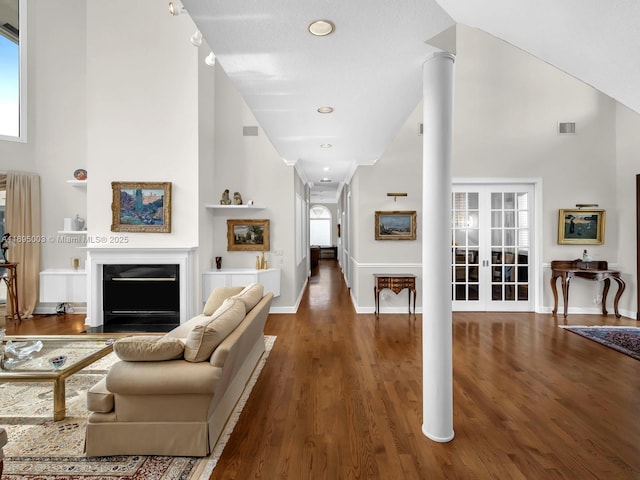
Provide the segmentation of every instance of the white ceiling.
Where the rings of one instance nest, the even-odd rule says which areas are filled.
[[[372,165],[378,160],[422,97],[422,64],[437,49],[426,42],[458,22],[484,30],[550,63],[600,90],[640,113],[640,3],[635,0],[586,1],[582,0],[535,0],[515,2],[511,0],[404,0],[400,1],[378,0],[243,0],[184,0],[183,4],[214,52],[219,63],[245,100],[286,164],[295,164],[312,187],[312,202],[335,201],[338,190],[359,165]],[[307,30],[309,23],[318,19],[329,19],[336,25],[335,33],[325,37],[313,37]],[[332,106],[335,112],[321,115],[316,109],[322,106]],[[325,176],[331,183],[320,183]],[[320,148],[328,142],[332,148]]]

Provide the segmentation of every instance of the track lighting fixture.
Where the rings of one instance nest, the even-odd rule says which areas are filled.
[[[190,36],[190,41],[193,45],[197,47],[201,46],[203,38],[202,33],[198,30],[197,29],[191,37]]]
[[[209,52],[211,53],[205,58],[205,63],[209,66],[214,66],[216,62],[216,58],[213,52]]]
[[[169,2],[168,6],[169,8],[169,13],[173,16],[177,16],[186,13],[186,9],[182,6],[180,6],[173,2]]]

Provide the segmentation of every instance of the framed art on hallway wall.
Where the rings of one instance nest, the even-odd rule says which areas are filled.
[[[375,240],[416,240],[416,211],[375,211]]]

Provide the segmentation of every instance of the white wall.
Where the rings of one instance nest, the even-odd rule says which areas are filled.
[[[596,203],[607,210],[606,244],[599,246],[587,246],[593,257],[616,264],[619,240],[616,159],[616,102],[592,88],[518,49],[481,31],[458,25],[455,76],[453,176],[463,178],[543,178],[542,250],[540,270],[553,259],[573,259],[579,257],[584,246],[557,245],[557,216],[559,208],[572,208],[578,203]],[[420,237],[424,219],[421,215],[421,141],[415,133],[423,111],[420,104],[382,158],[373,167],[359,167],[350,186],[356,200],[353,221],[355,249],[351,252],[354,271],[354,300],[359,311],[373,310],[371,265],[377,269],[390,268],[395,264],[407,272],[421,275]],[[398,242],[376,242],[373,238],[373,211],[395,208],[418,211],[418,241],[397,247]],[[594,289],[602,289],[598,284],[575,281],[572,288],[571,305],[596,313],[600,307],[593,304]],[[578,134],[569,136],[558,136],[557,122],[576,121]],[[542,282],[542,306],[550,307],[553,303],[547,276]],[[409,196],[394,203],[385,199],[386,191],[408,192]],[[391,297],[381,307],[406,309],[405,299],[399,300]]]
[[[618,238],[617,262],[626,283],[626,289],[620,301],[620,309],[626,310],[626,315],[636,318],[638,310],[637,285],[638,279],[636,269],[637,262],[636,239],[636,228],[638,227],[636,219],[636,209],[640,208],[636,201],[636,175],[640,174],[640,162],[638,158],[640,150],[640,115],[624,106],[619,104],[616,112],[617,154],[618,161],[617,170]]]
[[[423,218],[421,214],[422,202],[422,138],[418,133],[418,126],[422,119],[422,107],[420,104],[412,113],[389,146],[382,158],[374,165],[359,167],[352,180],[353,192],[352,196],[356,199],[352,221],[353,245],[352,261],[354,284],[351,292],[357,300],[357,311],[362,312],[373,311],[374,305],[373,289],[374,285],[373,273],[411,273],[417,275],[417,292],[421,291],[421,250]],[[415,241],[405,240],[400,241],[382,240],[375,240],[375,211],[417,211],[417,237]],[[381,296],[381,312],[390,311],[407,311],[408,290],[395,295],[385,290]],[[405,192],[408,196],[395,198],[386,196],[388,192]],[[416,307],[421,305],[420,295],[418,295]]]
[[[29,0],[28,5],[28,85],[28,143],[0,141],[0,171],[12,170],[35,172],[41,176],[41,211],[42,222],[41,233],[50,240],[41,247],[41,268],[71,268],[71,257],[84,256],[77,248],[57,241],[56,233],[63,228],[63,218],[78,215],[86,218],[86,191],[68,186],[65,180],[73,178],[74,169],[86,167],[86,31],[85,26],[86,2],[81,0],[66,0],[58,2],[43,0]]]
[[[290,311],[303,287],[295,263],[295,196],[294,185],[296,174],[293,167],[286,165],[277,153],[257,121],[220,66],[216,66],[215,152],[214,179],[210,186],[215,198],[213,203],[218,204],[224,190],[228,188],[232,196],[235,191],[241,192],[244,204],[253,199],[255,205],[265,206],[262,210],[223,211],[210,209],[209,215],[213,218],[213,255],[222,257],[223,267],[253,268],[257,252],[227,251],[227,218],[270,219],[270,251],[266,256],[270,266],[282,268],[281,295],[273,300],[273,310]],[[243,136],[243,126],[259,126],[259,136]]]
[[[112,236],[111,225],[112,182],[172,182],[172,233],[121,233],[117,235],[129,239],[124,246],[147,245],[197,245],[199,200],[198,191],[199,148],[198,137],[198,51],[188,40],[196,27],[188,16],[171,17],[167,12],[166,4],[157,0],[142,0],[133,3],[117,0],[109,2],[90,2],[87,7],[87,105],[88,115],[87,164],[90,180],[87,193],[88,232],[91,237]]]

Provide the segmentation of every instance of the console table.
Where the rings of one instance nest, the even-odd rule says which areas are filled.
[[[558,306],[557,279],[561,278],[564,306],[564,318],[567,314],[569,290],[570,282],[573,277],[579,277],[595,281],[604,281],[602,304],[602,311],[603,315],[607,315],[606,304],[606,300],[612,278],[618,285],[618,290],[614,299],[614,311],[617,318],[621,317],[618,310],[618,303],[621,296],[625,289],[625,282],[621,279],[621,271],[609,270],[607,261],[598,261],[584,262],[581,260],[557,260],[551,262],[551,286],[554,297],[554,308],[551,314],[556,315]]]
[[[412,274],[374,274],[375,313],[378,318],[379,314],[379,299],[380,291],[385,288],[391,289],[396,295],[405,288],[409,289],[408,301],[409,303],[409,315],[411,315],[411,292],[413,292],[413,312],[414,320],[416,317],[415,309],[416,297],[416,276]]]
[[[21,320],[19,309],[18,284],[17,283],[17,267],[18,263],[0,263],[0,273],[3,269],[7,272],[1,274],[0,279],[5,282],[7,289],[7,293],[8,299],[11,303],[13,313],[12,317],[15,317],[19,320]]]

